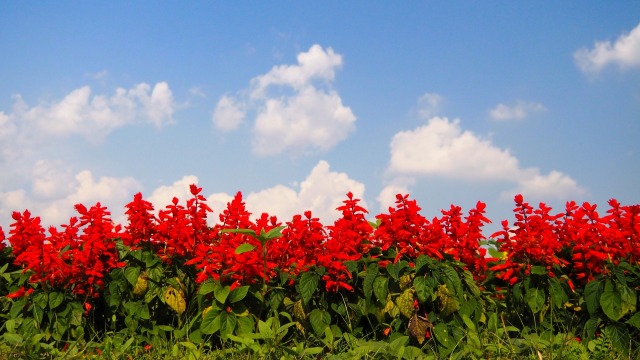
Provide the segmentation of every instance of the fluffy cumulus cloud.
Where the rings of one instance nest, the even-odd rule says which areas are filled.
[[[450,120],[446,118],[436,117],[413,130],[399,132],[393,138],[390,145],[391,154],[388,172],[391,177],[415,179],[426,176],[433,176],[470,181],[495,181],[515,183],[517,188],[512,191],[535,197],[557,197],[561,198],[584,193],[583,189],[569,176],[557,171],[544,175],[536,168],[523,168],[516,157],[507,149],[501,149],[492,144],[490,140],[484,139],[469,131],[463,131],[458,120]],[[381,195],[381,200],[390,197]]]
[[[70,217],[77,215],[74,210],[74,205],[80,203],[86,206],[92,206],[99,202],[110,210],[114,221],[119,222],[124,220],[124,210],[122,206],[130,201],[130,195],[141,189],[141,185],[134,179],[130,177],[119,178],[113,177],[102,177],[96,178],[91,171],[85,170],[74,173],[67,167],[62,166],[59,162],[38,161],[32,170],[33,179],[30,191],[23,189],[0,192],[0,217],[5,219],[10,218],[11,211],[20,211],[27,209],[42,218],[43,224],[48,225],[57,225],[67,223]]]
[[[56,150],[65,149],[72,145],[67,136],[81,136],[92,142],[102,142],[112,131],[125,126],[141,123],[161,128],[174,122],[173,115],[176,107],[172,92],[167,83],[161,82],[152,86],[142,82],[128,89],[118,87],[112,95],[94,94],[89,86],[75,89],[58,100],[30,105],[19,95],[15,95],[12,112],[0,111],[0,173],[11,174],[11,177],[0,177],[0,218],[9,220],[11,212],[27,208],[34,213],[40,215],[46,224],[64,224],[74,213],[73,206],[78,203],[90,206],[99,201],[108,206],[115,216],[122,218],[122,205],[128,202],[130,194],[141,189],[141,185],[132,177],[101,177],[86,169],[76,169],[55,158]],[[114,210],[109,206],[118,206]]]
[[[275,215],[283,222],[289,221],[293,215],[300,214],[308,210],[312,211],[314,217],[320,218],[323,223],[331,223],[341,215],[336,209],[346,198],[347,192],[352,192],[355,198],[363,199],[366,185],[358,181],[350,178],[346,173],[331,171],[329,163],[325,161],[319,161],[304,180],[298,185],[291,186],[279,185],[257,191],[242,194],[247,208],[252,213],[253,217],[257,217],[263,212]],[[207,197],[209,205],[217,214],[226,207],[226,203],[230,201],[235,194],[215,193]],[[366,202],[362,201],[361,206],[367,207]]]
[[[521,120],[534,113],[545,111],[546,109],[541,103],[529,102],[519,100],[513,105],[499,104],[488,112],[491,119],[498,121]]]
[[[62,99],[58,101],[29,106],[19,94],[15,96],[14,112],[9,116],[13,122],[22,129],[55,136],[79,134],[93,141],[100,141],[115,129],[138,122],[145,122],[159,128],[174,122],[172,117],[176,106],[172,93],[167,83],[161,82],[152,87],[144,82],[129,89],[118,88],[112,96],[98,95],[93,95],[90,87],[86,86],[73,90]]]
[[[340,96],[332,86],[336,72],[342,65],[342,56],[336,53],[330,48],[324,49],[319,45],[314,45],[307,51],[297,55],[297,64],[274,66],[270,71],[251,80],[249,88],[236,97],[224,96],[219,100],[213,115],[213,123],[216,128],[223,131],[235,130],[250,114],[255,115],[252,126],[253,142],[253,153],[260,155],[274,155],[287,152],[294,155],[327,151],[346,138],[355,128],[356,118],[350,108],[344,105]]]
[[[190,184],[196,184],[197,186],[199,180],[197,176],[193,175],[186,175],[169,185],[164,185],[156,188],[146,200],[152,203],[156,212],[163,209],[168,205],[171,205],[174,197],[178,198],[180,204],[184,205],[188,199],[192,197],[190,190]]]
[[[583,48],[574,53],[574,59],[578,67],[583,71],[587,73],[596,73],[610,65],[616,65],[623,69],[634,67],[640,67],[640,23],[635,28],[628,33],[621,34],[615,42],[607,41],[596,41],[592,49]]]

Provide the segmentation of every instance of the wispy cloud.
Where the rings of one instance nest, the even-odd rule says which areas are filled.
[[[623,69],[640,66],[640,24],[632,30],[619,36],[615,42],[608,41],[596,41],[592,49],[582,48],[574,53],[574,59],[577,65],[583,72],[593,74],[597,73],[609,65],[616,65]]]
[[[218,102],[212,119],[215,127],[223,131],[235,130],[248,118],[250,113],[254,114],[252,129],[253,140],[252,145],[253,152],[258,155],[275,155],[283,153],[301,155],[311,152],[321,152],[329,150],[342,141],[355,129],[356,118],[350,108],[343,105],[340,95],[332,87],[336,72],[342,65],[342,56],[336,53],[330,48],[324,49],[319,45],[314,45],[307,51],[297,55],[297,64],[275,66],[268,72],[252,79],[248,88],[235,97],[224,95]]]
[[[489,115],[492,120],[500,121],[519,120],[524,119],[534,113],[544,112],[546,109],[542,104],[534,102],[528,102],[519,100],[513,105],[499,104],[489,111]]]
[[[444,102],[444,97],[436,93],[426,93],[419,97],[418,102],[418,116],[424,119],[432,117],[437,115],[441,107]]]

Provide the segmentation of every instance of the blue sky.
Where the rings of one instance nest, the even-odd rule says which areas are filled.
[[[328,224],[338,215],[334,210],[349,190],[364,201],[373,216],[390,206],[396,193],[410,193],[430,219],[452,203],[469,210],[478,200],[486,202],[494,230],[502,219],[511,219],[512,197],[520,192],[533,204],[543,201],[561,212],[567,200],[588,201],[605,209],[607,200],[614,197],[624,204],[640,204],[640,3],[635,1],[529,2],[492,1],[326,2],[73,2],[6,2],[0,5],[0,215],[0,226],[7,230],[11,212],[27,208],[53,226],[67,222],[75,203],[108,205],[116,221],[122,221],[123,206],[139,191],[161,209],[175,196],[186,200],[190,182],[200,185],[217,213],[235,192],[242,191],[251,211],[273,213],[286,222],[292,214],[311,210]]]

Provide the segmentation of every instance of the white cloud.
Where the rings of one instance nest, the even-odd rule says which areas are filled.
[[[570,195],[581,194],[585,191],[569,176],[555,170],[547,175],[542,175],[537,168],[522,168],[517,158],[507,150],[496,147],[488,140],[482,139],[470,131],[462,131],[459,120],[450,121],[446,118],[431,118],[425,125],[412,130],[396,133],[391,142],[391,156],[387,173],[394,178],[399,177],[413,179],[426,176],[436,176],[467,181],[514,182],[521,193],[533,196],[539,195],[562,198]],[[388,202],[390,189],[385,189],[386,193],[380,195],[379,200]]]
[[[490,141],[481,139],[469,131],[462,131],[459,120],[450,121],[446,118],[435,117],[429,120],[427,124],[413,130],[399,132],[391,140],[391,157],[389,169],[392,173],[423,175],[430,174],[472,180],[494,180],[506,177],[513,177],[518,168],[518,160],[507,150],[500,149],[492,145]]]
[[[574,59],[577,65],[583,72],[590,73],[597,73],[609,65],[616,65],[623,69],[640,66],[640,24],[630,32],[620,35],[617,40],[613,43],[609,41],[597,41],[591,50],[583,48],[574,53]]]
[[[324,49],[318,45],[314,45],[307,51],[297,55],[297,64],[275,66],[268,72],[252,79],[248,90],[239,92],[237,99],[226,95],[220,99],[214,112],[213,123],[219,130],[228,131],[237,129],[249,112],[256,114],[252,130],[253,140],[253,152],[259,155],[275,155],[287,152],[297,155],[313,152],[327,151],[346,138],[355,128],[356,118],[350,108],[343,105],[341,97],[332,87],[336,72],[342,65],[342,56],[336,53],[330,48]]]
[[[212,116],[212,120],[216,128],[225,132],[237,129],[244,120],[245,114],[244,106],[236,101],[233,97],[225,96],[221,97]]]
[[[340,142],[347,138],[348,134],[355,129],[355,117],[349,108],[343,106],[341,99],[335,91],[323,92],[311,87],[307,87],[294,96],[283,99],[269,99],[264,109],[257,116],[254,128],[255,135],[253,145],[254,151],[261,155],[274,155],[289,150],[297,154],[310,150],[328,151]]]
[[[542,200],[552,198],[571,198],[574,196],[579,196],[585,194],[585,190],[578,185],[576,181],[565,174],[554,170],[547,175],[542,175],[535,172],[529,177],[524,177],[518,181],[518,187],[510,191],[506,191],[502,193],[501,198],[509,200],[513,199],[513,196],[517,194],[525,194],[529,197]]]
[[[386,213],[389,207],[395,207],[396,195],[401,194],[405,195],[410,193],[410,186],[415,183],[415,178],[406,178],[398,177],[394,178],[392,182],[383,187],[376,200],[378,201],[380,208],[380,212]]]
[[[352,179],[345,173],[331,171],[329,163],[320,160],[304,181],[301,182],[298,190],[280,185],[254,193],[250,193],[246,199],[248,208],[258,216],[258,211],[277,215],[280,220],[289,221],[293,215],[302,213],[307,210],[311,210],[315,217],[320,218],[323,223],[332,223],[341,215],[336,209],[346,198],[347,192],[352,192],[355,198],[362,199],[365,189],[364,184]],[[361,206],[367,208],[366,202],[362,201]]]
[[[298,65],[283,65],[275,66],[267,73],[252,79],[252,97],[264,97],[267,89],[272,86],[284,86],[299,90],[310,85],[312,80],[320,79],[330,83],[335,77],[335,71],[342,66],[342,56],[334,52],[332,48],[327,48],[326,51],[319,45],[315,44],[307,52],[303,52],[297,55]]]
[[[257,218],[264,212],[277,216],[280,221],[284,222],[288,221],[296,214],[301,214],[305,211],[309,210],[324,223],[329,224],[336,220],[341,214],[336,210],[346,198],[347,192],[352,192],[355,198],[362,199],[365,191],[365,185],[351,178],[345,173],[330,171],[330,165],[325,161],[319,161],[306,178],[299,186],[292,186],[278,185],[258,191],[242,194],[247,208],[252,214],[252,218]],[[209,206],[214,210],[217,221],[219,212],[226,208],[226,203],[230,201],[235,194],[215,193],[207,197]],[[360,206],[367,207],[366,202],[363,200]]]
[[[436,116],[441,106],[444,101],[444,97],[436,93],[425,93],[418,99],[418,103],[419,107],[418,112],[419,117],[424,119]]]
[[[142,83],[135,86],[130,89],[118,88],[113,96],[93,95],[90,87],[86,86],[73,90],[60,101],[29,107],[19,94],[15,96],[14,112],[8,116],[20,127],[22,132],[33,131],[48,135],[60,136],[79,134],[93,141],[103,140],[109,133],[118,128],[139,122],[147,122],[158,128],[174,123],[173,116],[176,105],[171,91],[167,83],[159,82],[152,89],[149,84]]]
[[[518,100],[515,105],[511,105],[499,104],[494,108],[489,111],[490,118],[498,121],[517,120],[521,120],[527,117],[533,113],[541,112],[547,110],[542,104],[533,102],[527,102]]]
[[[88,207],[92,206],[99,202],[111,211],[113,220],[117,222],[124,220],[124,210],[123,205],[129,202],[132,194],[141,189],[141,185],[134,179],[130,177],[121,178],[109,177],[101,177],[96,179],[90,171],[84,170],[73,175],[68,168],[59,168],[60,163],[48,163],[40,160],[34,167],[31,193],[21,189],[12,191],[0,192],[0,217],[4,218],[9,217],[12,211],[21,211],[28,208],[33,214],[41,217],[44,225],[58,225],[67,223],[70,217],[78,215],[73,208],[75,204],[81,203]]]
[[[161,186],[155,189],[152,193],[146,200],[152,203],[156,212],[165,208],[166,206],[171,204],[174,197],[178,198],[181,205],[185,205],[186,201],[192,197],[190,190],[190,184],[198,184],[198,177],[194,175],[184,175],[181,179],[174,182],[170,185]]]

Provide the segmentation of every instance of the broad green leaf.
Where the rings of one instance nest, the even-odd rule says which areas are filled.
[[[452,338],[446,323],[437,323],[433,328],[433,332],[435,337],[438,342],[446,348],[450,348],[455,344]]]
[[[330,314],[326,311],[317,308],[312,310],[309,316],[309,320],[316,335],[320,336],[324,334],[325,328],[329,327],[331,323],[331,319]]]
[[[213,311],[208,311],[204,316],[201,324],[200,329],[203,334],[210,335],[216,333],[220,328],[220,313]]]
[[[453,296],[460,296],[462,292],[461,281],[458,274],[454,268],[449,266],[444,266],[441,270],[445,283],[449,289],[454,292]]]
[[[299,289],[300,295],[302,299],[305,304],[311,299],[316,290],[318,286],[319,277],[316,273],[310,272],[306,272],[301,275],[298,287]]]
[[[236,315],[232,313],[222,312],[220,314],[220,332],[223,337],[228,335],[229,334],[233,333],[237,323],[237,319]]]
[[[249,287],[248,285],[244,285],[246,286],[241,286],[234,289],[230,291],[228,298],[229,302],[231,303],[235,303],[242,300],[246,297]]]
[[[229,286],[225,286],[225,287],[218,288],[214,293],[215,298],[221,303],[224,304],[230,292],[230,288]]]
[[[592,316],[596,313],[600,303],[600,297],[602,293],[602,283],[596,280],[594,280],[586,284],[584,291],[585,300],[589,314]]]
[[[235,250],[235,254],[240,254],[252,251],[256,248],[252,245],[248,243],[242,243],[244,244],[240,244]]]
[[[625,323],[630,325],[636,328],[636,329],[640,329],[640,312],[636,312],[632,317],[628,319]]]
[[[135,286],[137,282],[140,272],[140,268],[138,267],[126,267],[124,271],[125,276],[128,282],[133,286]]]
[[[373,291],[376,297],[381,303],[385,303],[387,298],[388,290],[388,278],[384,276],[377,276],[374,281],[373,286]]]
[[[637,295],[635,290],[625,285],[618,284],[617,288],[620,294],[621,298],[621,309],[624,315],[635,312],[636,310],[637,299]]]
[[[545,301],[545,295],[542,289],[535,288],[531,288],[527,290],[525,296],[525,300],[528,305],[534,314],[538,313],[544,305]]]
[[[386,268],[386,269],[389,274],[394,280],[398,280],[399,277],[402,270],[408,266],[408,265],[407,261],[403,260],[401,260],[394,264],[388,264]]]
[[[8,333],[4,333],[3,335],[4,341],[5,341],[10,345],[14,346],[19,345],[23,342],[23,338],[22,336],[18,334]]]
[[[212,292],[217,288],[221,286],[220,285],[212,280],[208,280],[201,284],[199,289],[198,292],[199,295],[206,295]]]
[[[568,297],[564,289],[560,283],[556,278],[549,278],[549,293],[552,304],[558,309],[561,309],[568,300]]]
[[[65,297],[66,296],[62,293],[58,292],[51,292],[53,293],[49,293],[49,307],[50,309],[54,309],[58,307],[64,301]]]
[[[363,283],[363,290],[367,301],[370,301],[373,290],[373,283],[376,277],[379,273],[378,265],[374,263],[367,266],[366,273]]]
[[[431,297],[433,294],[433,288],[429,287],[427,280],[424,276],[415,276],[413,283],[419,301],[422,303],[426,302],[431,299]]]
[[[237,320],[237,333],[240,334],[250,334],[254,332],[255,328],[255,324],[253,318],[250,316],[244,316],[242,317],[238,317]]]
[[[471,272],[467,270],[466,269],[463,273],[463,279],[469,290],[472,294],[474,296],[480,296],[481,292]]]
[[[621,295],[610,280],[607,280],[605,284],[605,288],[600,298],[600,304],[605,315],[611,319],[615,321],[619,320],[624,314],[622,307],[622,300]]]
[[[265,321],[259,320],[258,323],[258,327],[259,333],[263,339],[271,339],[275,338],[275,332],[272,327],[273,322],[274,318],[270,318]]]
[[[531,274],[538,275],[543,275],[547,274],[547,271],[545,267],[544,266],[540,266],[534,265],[535,266],[531,266]]]

